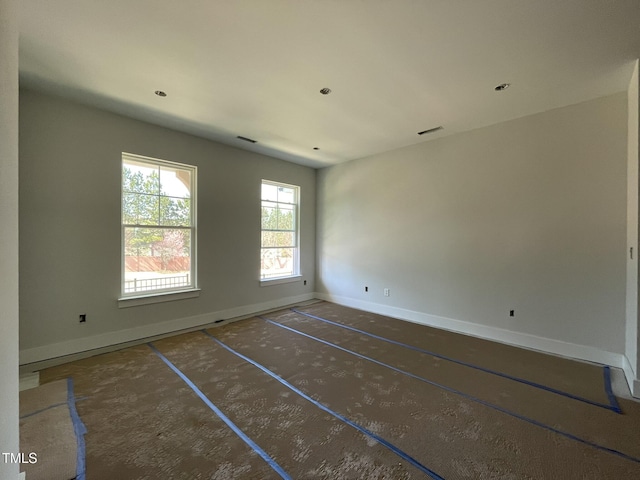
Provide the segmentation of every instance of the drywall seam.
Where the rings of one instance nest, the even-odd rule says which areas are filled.
[[[133,341],[209,324],[221,319],[227,319],[249,315],[271,309],[282,307],[315,298],[313,292],[296,296],[282,298],[266,302],[244,306],[183,318],[113,332],[27,349],[20,351],[20,364],[23,365],[48,360],[55,358]]]
[[[316,293],[317,298],[342,305],[421,324],[498,342],[541,351],[557,355],[623,368],[624,364],[622,354],[605,351],[594,347],[576,344],[519,332],[474,323],[465,321],[428,314],[421,312],[389,306],[342,296],[320,293]]]

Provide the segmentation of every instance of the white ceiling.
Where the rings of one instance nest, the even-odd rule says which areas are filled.
[[[140,119],[309,166],[322,167],[625,90],[630,78],[634,59],[640,57],[640,0],[64,0],[21,0],[20,83]],[[442,125],[443,131],[420,137],[417,132]],[[512,87],[500,93],[493,91],[496,84],[510,82]],[[237,139],[238,134],[259,141],[253,145]],[[156,97],[154,90],[166,90],[167,98]],[[329,96],[318,93],[322,87],[333,89]]]

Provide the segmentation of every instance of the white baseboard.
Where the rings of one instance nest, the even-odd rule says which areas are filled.
[[[39,371],[31,373],[20,375],[19,380],[19,391],[27,390],[33,388],[39,387]]]
[[[35,363],[70,355],[134,341],[206,325],[222,319],[229,319],[246,316],[310,300],[316,298],[313,293],[283,298],[261,303],[249,305],[188,317],[112,332],[67,341],[23,350],[20,351],[20,365]]]
[[[626,380],[633,395],[640,398],[640,379],[636,379],[632,368],[625,355],[606,351],[596,348],[533,335],[420,312],[346,297],[322,293],[310,293],[261,303],[237,307],[220,311],[153,324],[27,349],[20,351],[20,364],[25,365],[103,348],[212,324],[215,320],[243,317],[318,298],[338,304],[425,325],[495,341],[563,356],[617,367],[623,369]]]
[[[623,355],[623,362],[622,369],[624,373],[625,379],[632,395],[634,395],[634,388],[635,374],[632,367],[630,362],[626,355]],[[635,394],[636,395],[640,394],[640,390],[637,390]]]
[[[481,338],[553,354],[612,366],[624,369],[624,355],[602,350],[594,347],[571,343],[530,334],[453,319],[401,308],[364,301],[352,298],[322,293],[316,293],[317,298],[350,307],[395,318]],[[640,393],[640,388],[635,390],[636,394]],[[628,376],[627,381],[631,383]]]

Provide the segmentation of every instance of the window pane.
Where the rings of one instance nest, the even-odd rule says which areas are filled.
[[[147,225],[159,225],[159,197],[150,195],[137,193],[123,193],[122,214],[122,220],[124,224]]]
[[[277,229],[286,230],[295,230],[295,206],[291,205],[287,205],[279,204],[278,209],[278,215]]]
[[[123,164],[123,192],[130,192],[145,193],[155,195],[159,195],[159,169],[158,167],[130,161],[125,161]]]
[[[263,180],[262,187],[262,205],[261,223],[262,227],[261,242],[261,278],[265,279],[292,276],[299,273],[299,249],[297,245],[298,239],[298,211],[299,187],[280,184]]]
[[[288,232],[266,231],[262,231],[262,247],[291,247],[295,246],[295,232]]]
[[[277,201],[278,199],[278,187],[275,185],[268,184],[263,182],[262,187],[262,197],[260,197],[264,200]]]
[[[263,248],[261,251],[261,278],[269,278],[291,276],[295,274],[295,248],[278,248],[274,249],[270,248]]]
[[[164,161],[123,154],[122,175],[123,268],[123,295],[150,292],[163,293],[195,287],[195,253],[193,249],[195,238],[195,196],[196,168]]]
[[[265,202],[263,202],[262,211],[262,229],[268,229],[273,230],[277,229],[277,212],[275,207],[270,205],[276,205]]]
[[[192,195],[190,191],[191,185],[191,172],[187,170],[162,166],[160,169],[160,193],[165,196],[183,198],[188,198]]]
[[[163,197],[159,197],[160,207],[160,224],[164,226],[191,226],[191,203],[190,199]]]
[[[191,269],[191,229],[169,229],[125,227],[124,231],[125,265],[124,293],[131,293],[169,289],[184,288],[192,286]]]
[[[295,193],[295,189],[287,187],[278,187],[278,201],[292,204],[296,202]]]

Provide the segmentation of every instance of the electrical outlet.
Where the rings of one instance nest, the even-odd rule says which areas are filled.
[[[79,323],[85,323],[86,321],[86,314],[80,314],[79,317]]]
[[[510,317],[514,317],[515,316],[515,312],[514,310],[510,310],[509,315]]]
[[[307,280],[304,280],[303,282],[303,286],[304,284],[306,287],[307,283]]]
[[[384,288],[384,296],[389,297],[390,295],[390,289],[388,288]]]
[[[365,292],[368,292],[368,286],[365,286],[364,288]]]

